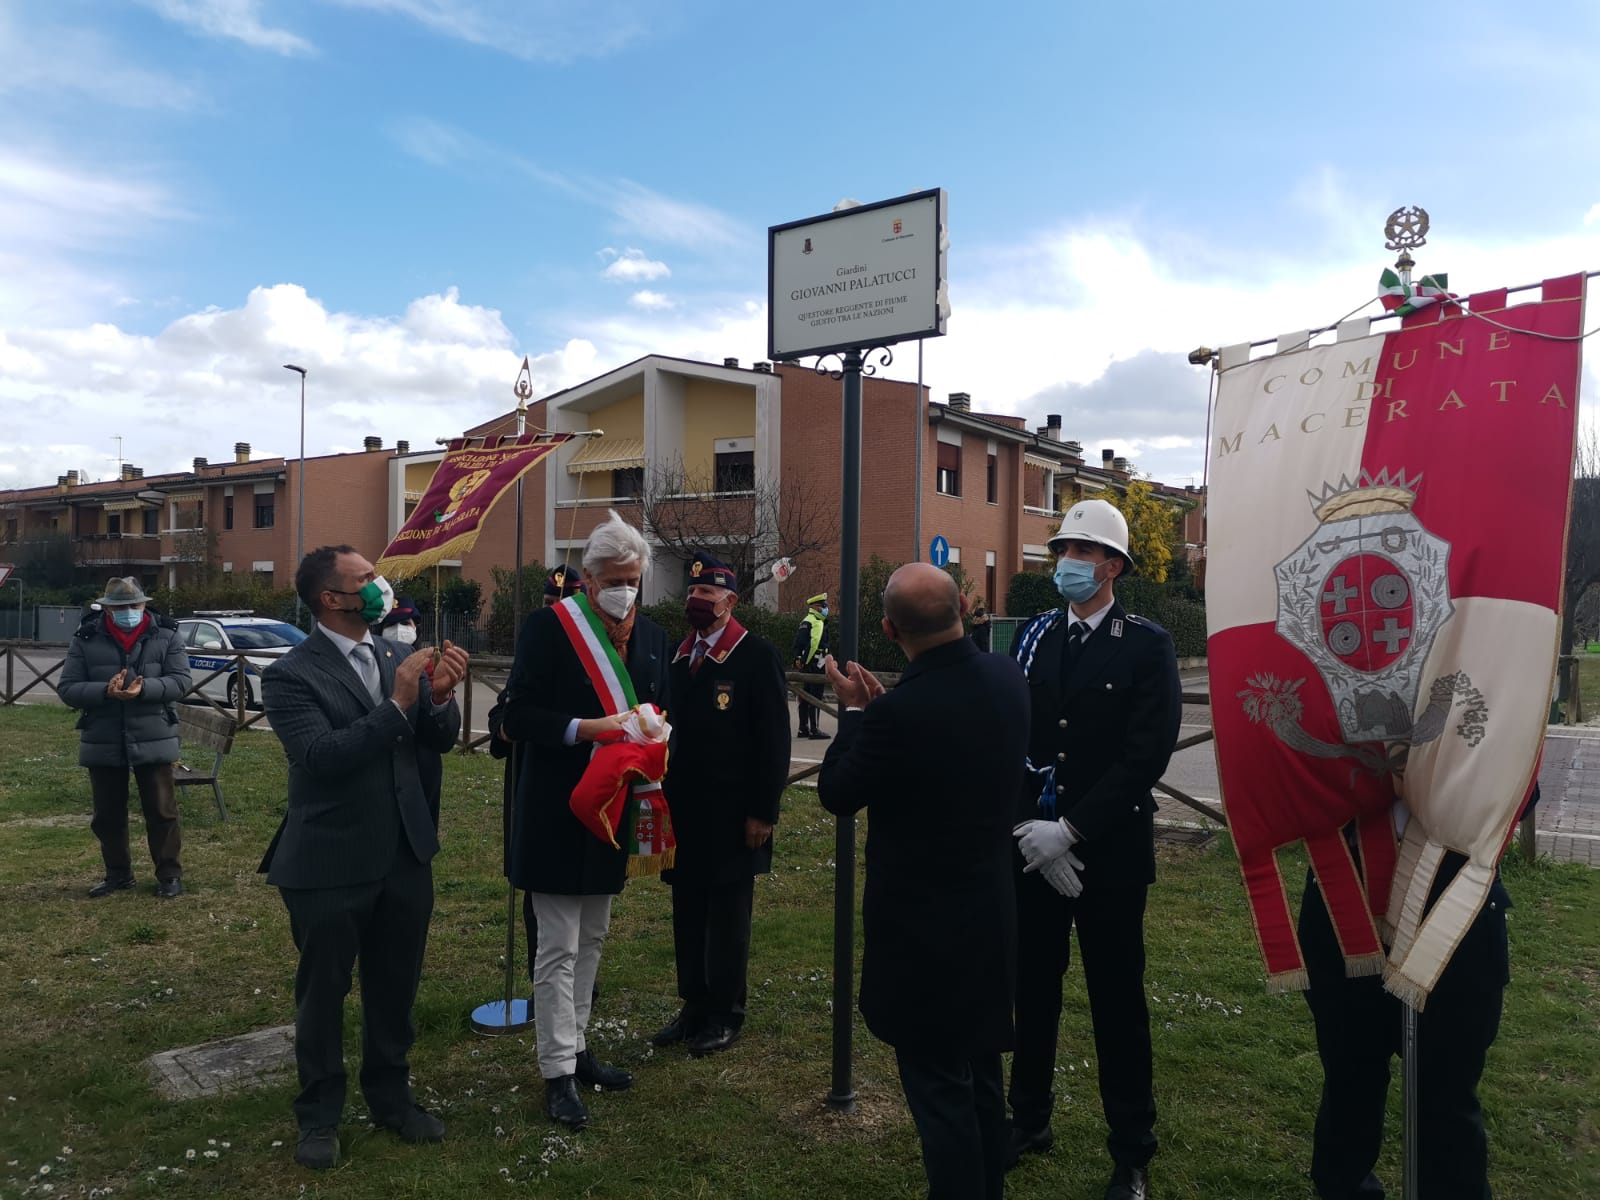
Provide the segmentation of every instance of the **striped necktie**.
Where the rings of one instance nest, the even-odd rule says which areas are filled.
[[[696,672],[707,651],[708,643],[704,638],[697,637],[691,652],[689,667],[691,673]]]

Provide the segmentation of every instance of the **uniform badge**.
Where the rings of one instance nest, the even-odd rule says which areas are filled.
[[[718,711],[723,712],[728,711],[732,703],[733,687],[732,682],[718,682],[716,686],[715,704]]]
[[[1110,636],[1113,638],[1119,638],[1123,636],[1124,625],[1122,620],[1118,618],[1113,618],[1110,623]]]

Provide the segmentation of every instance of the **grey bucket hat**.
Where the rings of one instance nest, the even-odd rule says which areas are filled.
[[[123,606],[150,602],[149,598],[143,591],[138,581],[132,577],[113,577],[107,582],[104,594],[93,603],[103,607],[110,606]]]

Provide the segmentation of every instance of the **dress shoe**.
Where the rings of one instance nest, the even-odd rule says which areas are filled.
[[[1009,1129],[1004,1168],[1008,1171],[1015,1167],[1024,1153],[1047,1153],[1053,1147],[1053,1134],[1051,1126],[1047,1124],[1036,1130],[1026,1130],[1012,1124]]]
[[[727,1050],[739,1037],[740,1031],[737,1027],[719,1022],[714,1022],[707,1025],[694,1035],[686,1039],[686,1047],[692,1056],[701,1057]]]
[[[796,735],[796,739],[810,739],[812,735],[808,729],[801,729]]]
[[[165,899],[175,898],[181,895],[183,891],[181,881],[178,877],[159,881],[156,890],[158,896]]]
[[[597,1086],[606,1091],[619,1091],[631,1087],[633,1076],[626,1070],[598,1061],[587,1048],[576,1055],[575,1077],[577,1082],[585,1086]]]
[[[574,1130],[580,1130],[588,1124],[589,1115],[578,1092],[575,1075],[567,1075],[546,1080],[546,1111],[550,1119]]]
[[[89,898],[100,898],[118,891],[132,889],[135,885],[135,880],[130,876],[123,878],[106,878],[89,889],[88,894]]]
[[[301,1130],[294,1156],[298,1164],[313,1170],[325,1170],[337,1166],[340,1156],[340,1148],[336,1128],[332,1126]]]
[[[1119,1164],[1114,1169],[1104,1195],[1104,1200],[1148,1200],[1149,1193],[1147,1172],[1143,1168],[1131,1167]]]
[[[662,1048],[687,1040],[699,1033],[701,1022],[686,1007],[666,1026],[655,1033],[650,1040],[655,1047]]]
[[[814,740],[830,740],[831,735],[829,735],[819,730],[812,731],[811,738]]]
[[[444,1139],[445,1125],[439,1118],[413,1103],[403,1115],[378,1122],[383,1128],[391,1130],[408,1143],[437,1143]]]

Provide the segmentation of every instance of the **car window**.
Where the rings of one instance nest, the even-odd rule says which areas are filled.
[[[203,649],[214,649],[225,648],[226,644],[220,630],[216,625],[209,622],[194,622],[194,628],[192,646]]]
[[[186,646],[193,647],[196,643],[196,635],[197,623],[190,621],[179,621],[180,634]]]
[[[226,627],[235,649],[247,650],[291,647],[300,643],[306,636],[299,628],[286,623],[264,623],[248,625],[230,625]]]

